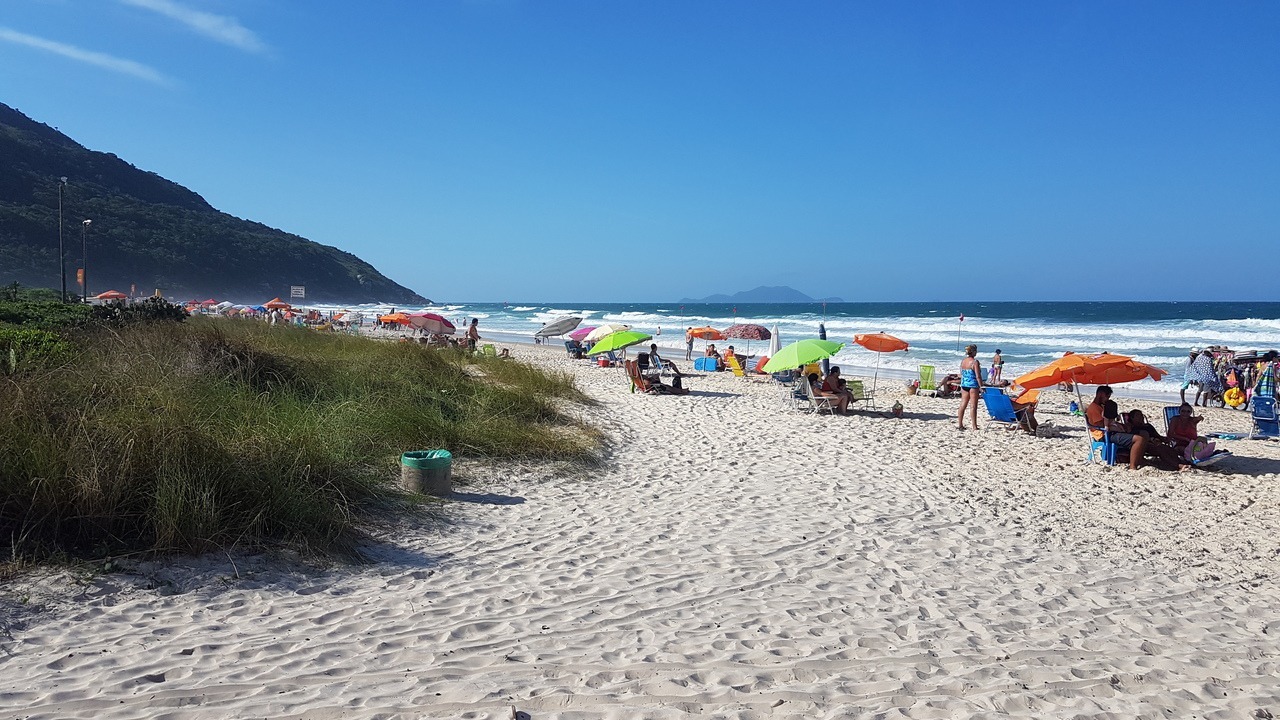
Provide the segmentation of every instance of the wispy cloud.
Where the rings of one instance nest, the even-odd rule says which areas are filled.
[[[30,35],[0,26],[0,40],[41,50],[123,74],[129,75],[161,85],[169,85],[170,81],[155,69],[137,62]]]
[[[216,41],[252,53],[265,53],[268,48],[256,34],[242,25],[233,17],[218,15],[194,9],[180,4],[172,0],[119,0],[124,4],[152,11],[183,24],[198,33]]]

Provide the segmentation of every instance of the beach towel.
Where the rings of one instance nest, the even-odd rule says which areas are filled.
[[[1198,384],[1203,390],[1216,391],[1220,389],[1219,380],[1214,368],[1212,360],[1207,353],[1201,353],[1187,368],[1185,378],[1187,382]]]

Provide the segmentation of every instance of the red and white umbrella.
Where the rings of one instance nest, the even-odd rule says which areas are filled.
[[[456,326],[448,320],[439,314],[427,312],[407,313],[408,322],[411,326],[435,334],[453,334],[456,330]]]

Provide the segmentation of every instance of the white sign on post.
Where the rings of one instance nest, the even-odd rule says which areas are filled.
[[[290,297],[292,298],[305,299],[305,286],[291,286],[290,291]]]

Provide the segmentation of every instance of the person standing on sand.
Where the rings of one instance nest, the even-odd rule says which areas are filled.
[[[965,429],[964,419],[966,408],[969,412],[973,429],[978,429],[977,420],[977,409],[982,389],[980,362],[976,360],[977,348],[976,344],[970,344],[965,348],[966,356],[960,364],[961,372],[961,381],[960,385],[961,401],[958,417],[958,424],[960,431]]]
[[[468,349],[474,352],[478,341],[481,337],[478,331],[478,318],[472,318],[466,334]]]
[[[686,360],[690,362],[693,358],[694,338],[692,327],[687,328],[685,339],[686,341]]]
[[[996,349],[992,359],[992,365],[990,369],[991,385],[998,385],[1002,378],[1002,367],[1004,363],[1001,350]]]

